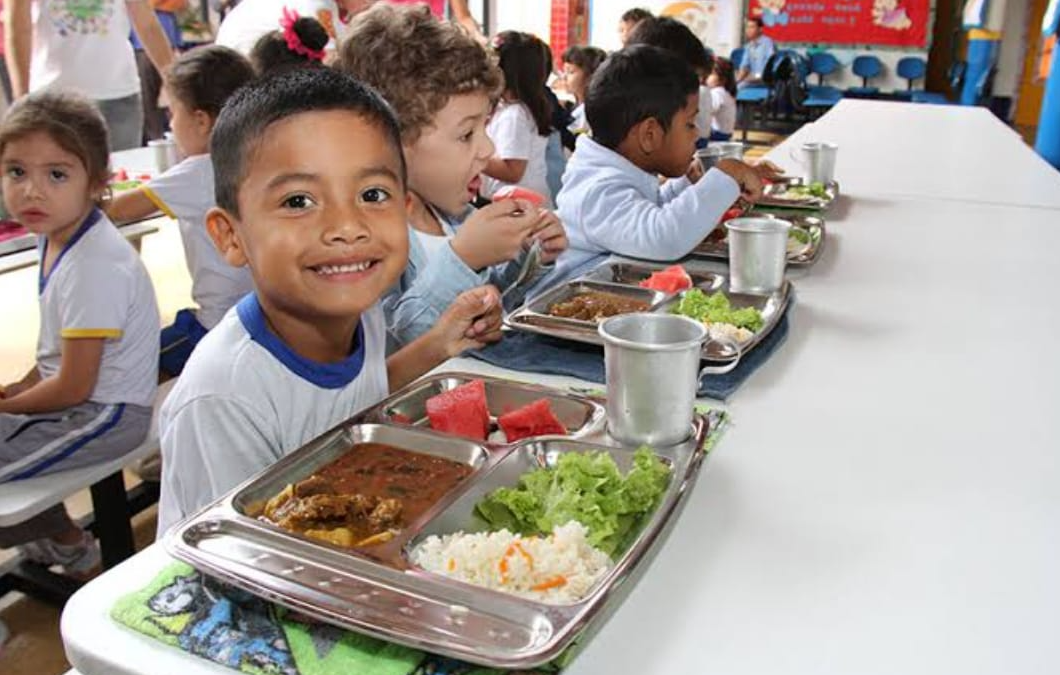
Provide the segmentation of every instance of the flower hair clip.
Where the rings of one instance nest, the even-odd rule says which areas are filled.
[[[307,58],[323,62],[325,58],[325,51],[322,49],[316,50],[306,46],[298,35],[295,29],[295,24],[300,17],[297,11],[284,7],[282,11],[282,16],[280,23],[288,49]]]

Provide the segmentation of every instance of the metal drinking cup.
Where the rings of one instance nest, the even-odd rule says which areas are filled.
[[[735,349],[736,359],[724,366],[699,368],[703,344],[710,336],[704,324],[687,317],[672,314],[634,313],[614,316],[601,323],[597,329],[604,342],[607,398],[606,408],[609,434],[623,444],[665,446],[681,443],[691,434],[698,380],[705,375],[729,372],[739,363],[740,351],[736,345],[725,343]]]
[[[744,152],[745,144],[738,142],[717,142],[708,144],[705,148],[696,151],[695,156],[699,161],[704,171],[706,171],[715,166],[721,159],[728,158],[742,160]]]
[[[770,294],[782,287],[787,259],[787,242],[792,223],[775,217],[744,217],[727,221],[729,248],[730,289],[735,292],[758,294]]]
[[[838,145],[825,142],[808,142],[802,144],[797,151],[791,151],[792,159],[804,169],[807,184],[820,183],[827,185],[835,181],[835,168],[838,149]]]

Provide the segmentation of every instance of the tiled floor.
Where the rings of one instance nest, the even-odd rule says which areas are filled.
[[[10,595],[0,600],[0,616],[11,628],[12,638],[0,651],[0,672],[4,675],[59,675],[70,667],[65,659],[59,629],[60,610],[17,594]],[[38,319],[35,288],[37,269],[32,268],[0,276],[0,296],[3,300],[4,333],[0,345],[0,382],[9,382],[19,378],[32,366]],[[160,221],[162,226],[159,232],[144,239],[142,255],[154,282],[164,323],[170,321],[177,310],[190,305],[190,281],[184,263],[178,230],[172,222]],[[141,549],[153,540],[157,509],[151,508],[133,520],[138,545]],[[765,154],[781,137],[751,133],[751,140],[760,144],[750,146],[745,156],[752,159]],[[86,513],[91,509],[87,491],[68,500],[68,507],[75,517]]]

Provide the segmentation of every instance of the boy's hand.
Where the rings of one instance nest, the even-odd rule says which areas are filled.
[[[515,199],[496,202],[476,211],[464,222],[451,242],[454,251],[472,270],[480,270],[498,263],[514,260],[521,252],[524,242],[533,232],[538,219],[538,210],[528,201]]]
[[[734,179],[739,185],[742,197],[748,201],[755,202],[761,197],[764,185],[755,168],[741,161],[729,158],[721,159],[716,165],[716,168],[722,171]]]
[[[760,178],[765,181],[774,181],[784,175],[784,170],[768,160],[763,159],[751,164]]]
[[[440,346],[448,358],[457,356],[469,349],[479,348],[488,343],[501,340],[502,308],[499,291],[490,284],[469,290],[459,295],[441,316],[432,331],[440,342]]]
[[[540,209],[532,238],[541,242],[541,260],[543,264],[551,264],[558,258],[561,253],[567,249],[569,244],[563,224],[554,212]]]
[[[693,184],[697,183],[699,179],[703,176],[705,172],[702,164],[698,158],[692,160],[686,173],[688,180]]]

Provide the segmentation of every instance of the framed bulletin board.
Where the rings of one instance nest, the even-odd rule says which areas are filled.
[[[930,41],[933,0],[747,0],[747,17],[762,17],[764,25],[764,33],[778,42],[791,43],[810,43],[836,45],[866,45],[915,49],[927,49]]]

